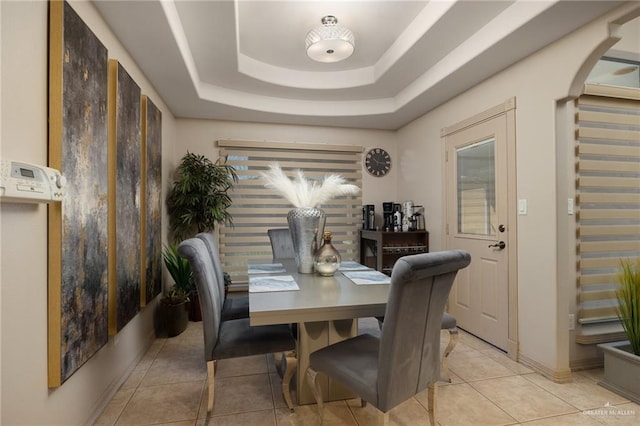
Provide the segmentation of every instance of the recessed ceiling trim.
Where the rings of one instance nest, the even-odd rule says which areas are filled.
[[[197,88],[200,79],[192,52],[191,52],[185,32],[175,4],[173,1],[161,1],[160,4],[164,12],[172,34],[176,42],[185,65],[189,73],[194,88]]]
[[[375,80],[379,79],[395,65],[415,44],[419,40],[432,28],[434,24],[444,16],[453,6],[458,0],[453,1],[430,1],[375,64]]]
[[[350,70],[327,72],[319,72],[295,70],[276,66],[268,64],[238,52],[238,71],[250,77],[269,83],[282,86],[306,89],[340,89],[356,87],[368,85],[374,83],[374,67],[366,67]]]
[[[198,93],[201,99],[235,107],[280,114],[290,114],[314,116],[359,116],[375,114],[386,114],[395,112],[396,103],[394,98],[386,98],[358,101],[329,101],[303,100],[282,98],[259,95],[213,85],[208,83],[201,83],[198,88]]]
[[[518,29],[551,7],[556,2],[548,1],[541,2],[517,1],[502,12],[488,24],[469,38],[410,84],[398,93],[396,97],[399,107],[406,105],[421,94],[444,80],[447,76],[452,74],[512,34]]]

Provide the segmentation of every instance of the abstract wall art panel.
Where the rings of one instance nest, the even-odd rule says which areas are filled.
[[[49,204],[48,361],[48,383],[51,388],[59,386],[67,379],[108,341],[108,174],[107,142],[108,54],[105,47],[66,2],[52,1],[50,6],[49,87],[49,165],[60,170],[67,180],[66,193],[62,202]]]
[[[144,253],[142,265],[144,270],[143,275],[143,284],[141,302],[143,306],[150,302],[162,292],[162,252],[161,229],[161,201],[162,187],[161,164],[162,142],[162,116],[160,111],[148,97],[143,95],[142,102],[143,184],[144,188],[143,199],[143,249]]]
[[[109,60],[109,210],[109,237],[110,245],[109,262],[110,282],[109,286],[110,302],[109,331],[112,335],[121,330],[140,311],[141,255],[141,232],[140,228],[141,216],[141,166],[142,162],[141,139],[141,89],[117,60]]]

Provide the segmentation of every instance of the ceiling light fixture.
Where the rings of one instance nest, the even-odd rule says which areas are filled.
[[[322,24],[308,32],[305,40],[307,55],[312,59],[316,61],[329,63],[336,62],[346,59],[353,53],[355,41],[353,33],[349,29],[338,24],[337,18],[331,15],[327,15],[321,19]]]

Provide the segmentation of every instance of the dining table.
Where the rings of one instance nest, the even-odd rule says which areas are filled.
[[[322,276],[317,273],[299,273],[294,259],[275,259],[269,264],[250,263],[248,267],[249,283],[249,302],[250,324],[254,326],[278,324],[297,324],[297,363],[296,386],[298,404],[316,403],[306,379],[306,370],[309,365],[309,355],[313,352],[327,346],[357,335],[358,331],[358,318],[384,316],[389,290],[390,278],[382,273],[352,261],[343,262],[343,266],[331,276]],[[320,382],[324,401],[342,400],[356,397],[350,391],[338,383],[323,377]]]

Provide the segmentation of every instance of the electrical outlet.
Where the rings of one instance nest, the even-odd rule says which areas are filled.
[[[574,199],[572,198],[568,198],[567,203],[567,211],[568,215],[573,215],[574,213]]]
[[[569,329],[570,331],[575,329],[575,315],[573,314],[569,314]]]

